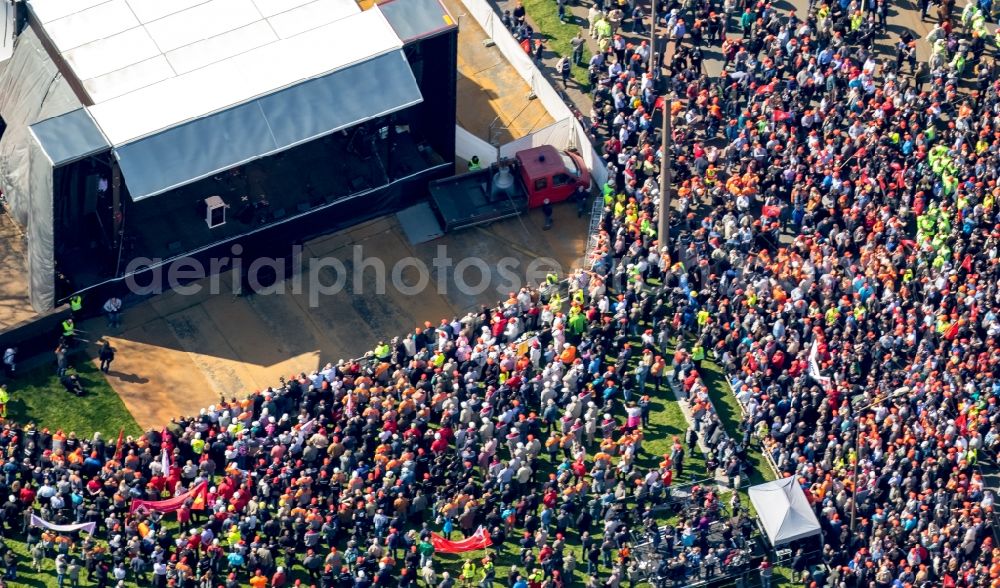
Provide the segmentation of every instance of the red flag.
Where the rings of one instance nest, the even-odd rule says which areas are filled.
[[[436,552],[447,553],[461,553],[471,551],[481,550],[492,545],[492,541],[490,535],[483,527],[479,527],[470,537],[457,541],[450,541],[435,533],[431,533],[431,542]]]
[[[169,499],[158,501],[153,501],[134,499],[131,504],[129,512],[130,515],[139,510],[145,510],[166,513],[174,512],[180,509],[189,499],[193,499],[192,510],[201,510],[205,508],[205,501],[207,497],[207,482],[203,482],[189,491]]]
[[[194,495],[191,510],[205,510],[207,506],[208,490],[207,483],[204,482],[192,491]]]
[[[118,461],[121,459],[121,454],[123,443],[123,439],[124,429],[121,427],[118,437],[115,451],[113,460]]]
[[[756,89],[756,94],[761,95],[767,93],[772,93],[774,90],[774,84],[766,84],[762,85]]]
[[[966,254],[961,265],[962,268],[968,272],[970,272],[972,268],[972,259],[971,254]]]

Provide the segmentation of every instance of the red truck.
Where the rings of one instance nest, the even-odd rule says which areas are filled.
[[[448,231],[469,227],[517,215],[529,209],[542,206],[546,199],[553,204],[571,198],[580,186],[589,191],[592,179],[580,155],[573,151],[561,151],[552,146],[545,145],[518,151],[513,158],[504,159],[484,169],[432,182],[429,187],[431,200],[442,222],[443,230]]]

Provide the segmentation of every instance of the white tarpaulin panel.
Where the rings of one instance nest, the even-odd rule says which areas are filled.
[[[288,38],[317,27],[325,25],[353,14],[361,12],[360,7],[354,2],[334,3],[323,0],[317,0],[300,7],[277,14],[271,17],[267,21],[280,38]]]
[[[277,36],[266,21],[259,21],[249,25],[227,32],[217,36],[187,45],[166,53],[166,59],[173,71],[180,75],[223,60],[247,51],[261,47],[278,40]]]
[[[251,0],[212,0],[205,3],[146,24],[145,29],[164,53],[201,40],[206,39],[261,20],[260,14]]]
[[[755,486],[749,487],[749,496],[764,529],[773,546],[783,545],[796,540],[821,534],[820,524],[802,489],[793,478],[784,478]]]
[[[141,26],[128,31],[83,45],[64,53],[63,56],[79,78],[85,80],[101,76],[160,55],[161,51],[153,40]]]
[[[83,84],[87,92],[94,101],[105,101],[170,78],[174,73],[173,68],[163,55],[157,55],[152,58],[108,73],[101,76],[84,80]]]
[[[478,157],[482,166],[485,167],[496,162],[496,147],[469,132],[460,126],[456,125],[456,156],[466,161],[470,161],[474,156]]]
[[[47,55],[33,30],[28,29],[17,38],[15,51],[0,75],[0,115],[8,125],[0,141],[0,186],[6,198],[11,215],[27,234],[29,291],[33,308],[40,313],[50,310],[54,305],[55,288],[52,166],[47,155],[32,135],[29,126],[80,108],[80,103]]]
[[[112,0],[44,24],[46,32],[58,49],[63,53],[90,42],[106,38],[139,26],[140,23],[124,0]]]
[[[44,2],[32,2],[31,5],[33,11],[40,22],[46,24],[55,20],[77,13],[82,12],[92,7],[108,2],[108,0],[48,0]]]
[[[137,90],[90,107],[91,113],[111,142],[118,145],[209,113],[221,110],[307,79],[315,77],[399,48],[403,45],[388,23],[375,8],[278,42],[240,54],[231,58]]]
[[[409,65],[401,51],[396,51],[303,83],[261,98],[173,128],[119,147],[114,150],[134,202],[201,179],[243,163],[290,148],[294,146],[420,102],[422,97]]]
[[[160,0],[126,0],[133,12],[141,22],[146,23],[180,12],[209,1],[210,0],[172,0],[168,1]]]
[[[122,144],[185,122],[401,48],[402,43],[378,8],[362,12],[354,0],[111,0],[28,0],[28,5],[93,101],[90,112],[112,144]]]
[[[269,18],[277,14],[297,8],[316,1],[317,0],[283,0],[279,2],[271,0],[254,0],[254,2],[260,12],[265,18]]]

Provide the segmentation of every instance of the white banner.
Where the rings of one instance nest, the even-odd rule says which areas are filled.
[[[809,375],[824,387],[829,388],[831,383],[830,378],[823,376],[820,371],[817,359],[818,355],[818,343],[815,339],[812,344],[808,360],[809,368]]]
[[[96,527],[96,523],[92,522],[79,524],[60,525],[48,522],[32,513],[30,522],[31,526],[44,528],[63,533],[68,533],[82,530],[91,535]]]
[[[456,125],[456,156],[468,162],[474,156],[478,156],[481,167],[487,167],[496,162],[496,147],[484,140],[474,135],[460,126]]]
[[[521,137],[501,146],[501,156],[506,158],[514,156],[518,151],[543,145],[551,145],[561,150],[573,148],[572,135],[572,119],[564,119],[537,130],[525,136]]]

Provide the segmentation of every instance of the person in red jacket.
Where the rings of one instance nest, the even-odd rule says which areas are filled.
[[[284,588],[287,584],[288,580],[287,576],[283,567],[279,566],[274,573],[271,578],[271,588]]]

